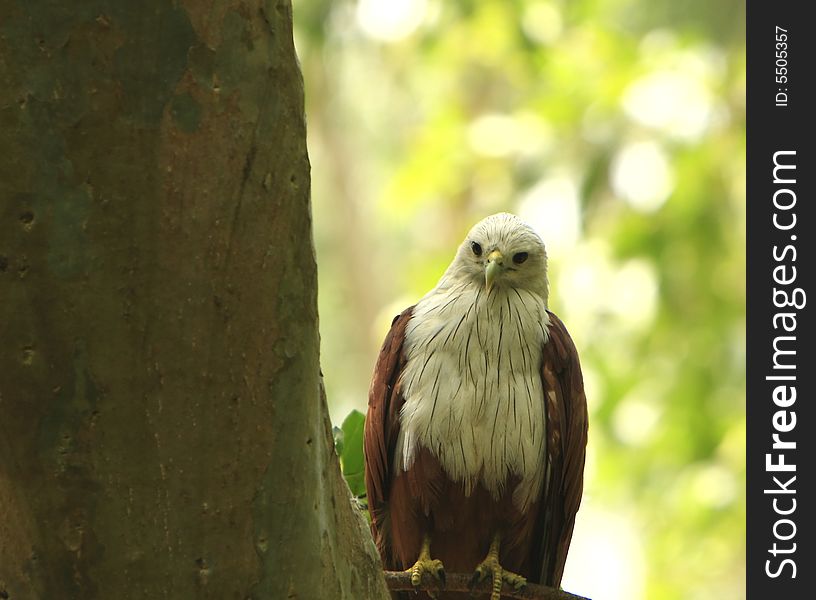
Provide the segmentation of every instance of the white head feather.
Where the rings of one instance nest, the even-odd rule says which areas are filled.
[[[498,288],[510,287],[535,293],[541,297],[546,307],[548,300],[547,255],[544,243],[538,234],[528,225],[516,216],[508,213],[498,213],[485,218],[473,226],[459,247],[456,256],[443,275],[435,289],[428,295],[469,281],[481,287],[485,287],[485,271],[488,259],[493,252],[498,251],[503,257],[503,268],[493,284]]]

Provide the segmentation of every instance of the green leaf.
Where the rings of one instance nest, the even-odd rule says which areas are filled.
[[[354,496],[365,496],[363,439],[365,415],[354,409],[344,420],[341,427],[342,437],[339,454],[342,472]]]

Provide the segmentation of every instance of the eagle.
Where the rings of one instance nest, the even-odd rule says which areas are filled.
[[[424,572],[444,583],[444,572],[473,572],[473,583],[492,578],[491,600],[499,600],[503,582],[520,590],[529,581],[559,588],[582,494],[588,424],[587,407],[580,364],[575,345],[561,320],[548,309],[547,253],[540,235],[515,215],[501,213],[484,218],[471,229],[436,286],[411,307],[395,317],[377,358],[370,389],[364,434],[365,480],[373,537],[386,569],[409,571],[413,586],[419,586]]]

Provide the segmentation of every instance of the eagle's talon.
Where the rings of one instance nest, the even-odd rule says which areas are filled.
[[[501,537],[498,533],[494,538],[487,556],[476,568],[471,580],[470,585],[471,589],[478,583],[485,580],[488,575],[492,575],[492,586],[490,600],[500,600],[502,584],[505,582],[516,590],[519,590],[526,586],[526,578],[522,576],[502,568],[499,562],[499,545]]]
[[[502,575],[503,580],[506,582],[516,590],[518,591],[522,589],[527,586],[527,581],[525,577],[509,571],[503,570]]]
[[[411,568],[406,570],[411,576],[411,582],[414,587],[419,587],[422,582],[422,577],[425,572],[438,581],[439,581],[443,587],[446,581],[444,566],[440,560],[433,560],[428,558],[421,557]]]
[[[446,575],[444,567],[441,561],[436,561],[438,565],[436,573],[437,578],[440,580],[442,587],[445,587],[446,583]]]
[[[411,583],[413,587],[417,588],[421,585],[423,573],[427,573],[439,582],[441,587],[445,586],[446,580],[444,566],[441,560],[430,558],[430,539],[426,536],[423,541],[419,557],[412,567],[406,570],[411,576]],[[434,592],[425,590],[431,598],[435,597]]]
[[[481,563],[475,570],[470,580],[468,585],[471,590],[478,584],[483,581],[486,577],[488,573],[484,568]]]

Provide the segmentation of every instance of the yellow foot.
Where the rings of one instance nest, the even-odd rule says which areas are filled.
[[[445,586],[445,573],[443,563],[439,560],[431,559],[430,554],[430,538],[425,535],[419,557],[413,566],[405,571],[411,574],[411,582],[414,587],[418,587],[421,585],[423,573],[427,573],[439,582],[441,588]],[[426,593],[432,598],[437,597],[433,591],[426,590]]]
[[[525,577],[503,569],[499,563],[499,554],[498,550],[499,546],[500,536],[497,534],[493,541],[489,552],[486,558],[477,566],[471,581],[471,587],[485,580],[488,576],[492,576],[492,585],[491,600],[500,600],[502,586],[503,582],[507,582],[510,586],[517,590],[524,588],[527,582]]]

